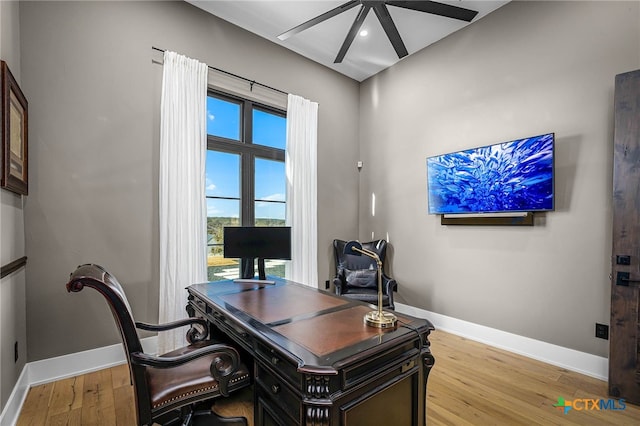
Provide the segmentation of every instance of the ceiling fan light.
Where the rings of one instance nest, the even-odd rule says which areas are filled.
[[[333,63],[341,63],[356,36],[366,37],[369,32],[365,29],[360,30],[369,11],[373,9],[383,29],[397,54],[398,58],[403,58],[409,54],[389,11],[387,5],[403,8],[470,22],[479,13],[476,11],[433,1],[406,1],[384,0],[369,1],[359,0],[350,0],[345,3],[329,11],[315,17],[277,36],[279,40],[285,40],[291,36],[329,19],[359,5],[360,9],[347,34],[342,45]]]

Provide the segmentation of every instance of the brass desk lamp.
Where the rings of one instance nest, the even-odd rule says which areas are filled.
[[[369,326],[383,329],[396,327],[397,317],[393,314],[388,312],[384,312],[382,308],[383,303],[382,280],[382,262],[377,253],[363,248],[361,243],[357,241],[350,241],[345,244],[344,253],[347,254],[359,256],[363,254],[375,260],[377,265],[378,306],[377,311],[371,311],[366,314],[364,318],[365,324]]]

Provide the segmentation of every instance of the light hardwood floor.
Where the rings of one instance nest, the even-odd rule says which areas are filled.
[[[427,419],[428,425],[617,425],[640,425],[640,407],[628,404],[624,410],[594,410],[591,403],[585,405],[577,400],[608,400],[606,382],[601,381],[437,330],[430,336],[431,346],[436,362],[428,380]],[[29,391],[17,425],[135,425],[132,390],[126,365],[87,374],[34,387]],[[249,390],[216,403],[216,411],[223,415],[241,415],[249,418],[249,424],[253,423],[251,394]],[[560,397],[567,401],[577,402],[576,408],[566,412],[554,406]],[[614,407],[621,408],[618,401]]]

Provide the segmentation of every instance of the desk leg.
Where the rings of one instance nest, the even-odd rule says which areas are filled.
[[[422,426],[426,425],[427,409],[426,399],[427,395],[427,383],[429,374],[435,363],[435,359],[430,351],[430,343],[428,339],[428,333],[422,336],[423,344],[423,349],[421,355],[423,375],[423,380],[422,391],[420,397],[421,398],[420,402],[422,407],[423,407],[422,414],[423,421]]]
[[[424,384],[426,388],[426,386],[429,374],[435,363],[435,359],[430,352],[427,352],[422,354],[422,359],[424,370],[425,370],[424,375]]]
[[[329,401],[330,387],[330,377],[324,376],[306,375],[305,379],[306,397],[321,400]],[[330,423],[330,415],[331,411],[328,405],[309,405],[305,404],[305,411],[306,425],[313,426],[328,426]]]
[[[330,411],[328,407],[312,406],[307,406],[306,411],[306,426],[329,426],[330,422]]]

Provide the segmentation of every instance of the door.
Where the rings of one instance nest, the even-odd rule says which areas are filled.
[[[613,220],[611,304],[609,374],[609,392],[611,396],[624,399],[635,404],[640,403],[640,318],[639,314],[640,308],[639,288],[640,282],[640,70],[616,75],[614,102]]]

